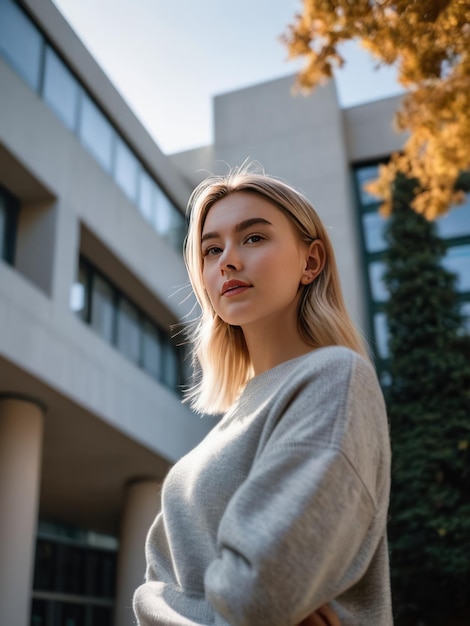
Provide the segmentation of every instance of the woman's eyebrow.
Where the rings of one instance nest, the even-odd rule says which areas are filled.
[[[238,224],[234,227],[235,232],[240,232],[247,229],[256,224],[264,224],[272,226],[272,223],[265,219],[260,217],[253,217],[243,221]],[[209,239],[217,238],[220,236],[218,232],[209,232],[202,235],[201,239],[201,243]]]

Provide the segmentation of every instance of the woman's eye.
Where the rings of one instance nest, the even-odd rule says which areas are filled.
[[[221,248],[213,246],[213,247],[208,248],[203,252],[203,256],[213,256],[220,253],[221,252]]]
[[[260,235],[252,235],[248,237],[245,242],[248,243],[257,243],[262,240],[265,239]]]

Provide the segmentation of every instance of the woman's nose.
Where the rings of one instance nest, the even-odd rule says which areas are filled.
[[[241,260],[239,256],[233,248],[234,247],[226,247],[223,253],[220,258],[220,268],[222,273],[229,271],[238,271],[241,267]]]

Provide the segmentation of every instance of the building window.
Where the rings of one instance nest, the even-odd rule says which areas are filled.
[[[14,68],[34,90],[38,90],[40,82],[43,39],[37,28],[15,2],[11,0],[0,0],[0,49]]]
[[[108,172],[130,200],[136,205],[149,224],[174,247],[180,251],[187,227],[184,218],[155,180],[146,172],[142,162],[121,136],[115,125],[111,122],[57,52],[47,43],[44,36],[15,0],[0,0],[0,53],[15,70],[41,97],[62,122],[77,135],[82,144],[103,168]]]
[[[31,618],[31,626],[112,626],[115,592],[117,541],[112,537],[103,536],[76,529],[40,522],[37,540]]]
[[[119,137],[116,142],[116,149],[114,175],[115,180],[131,201],[135,202],[137,198],[137,188],[139,169],[139,162],[133,153],[129,148]]]
[[[139,365],[141,350],[141,323],[138,309],[124,297],[120,297],[117,311],[117,337],[116,344],[118,349],[129,359]]]
[[[113,145],[116,134],[110,123],[97,106],[87,95],[83,94],[82,99],[78,133],[83,144],[107,172],[111,173],[112,169],[113,151]]]
[[[179,388],[183,373],[180,354],[168,335],[160,328],[90,263],[86,259],[80,258],[77,280],[72,286],[70,303],[71,309],[82,321],[90,325],[95,332],[120,351],[122,355],[146,371],[149,375],[174,390]]]
[[[92,328],[103,338],[109,343],[113,343],[114,337],[115,305],[115,297],[113,288],[110,283],[97,274],[93,274],[91,282],[92,287],[91,292],[91,306],[90,323]]]
[[[50,47],[46,45],[43,89],[43,97],[45,101],[62,121],[70,130],[75,131],[77,124],[80,89],[79,84],[67,67]]]
[[[0,185],[0,258],[13,266],[14,261],[16,241],[17,226],[17,222],[19,210],[19,200]]]
[[[389,296],[383,277],[385,269],[383,254],[388,246],[385,236],[386,218],[379,213],[380,200],[366,191],[363,186],[378,176],[379,163],[356,166],[354,170],[354,179],[359,209],[359,222],[363,244],[366,284],[369,301],[369,324],[372,343],[375,349],[379,371],[385,372],[388,355],[388,342],[389,332],[384,306]],[[464,203],[451,208],[448,214],[436,220],[437,233],[444,240],[447,250],[441,264],[457,276],[456,286],[461,304],[461,310],[464,317],[464,330],[470,328],[470,194],[467,194]]]

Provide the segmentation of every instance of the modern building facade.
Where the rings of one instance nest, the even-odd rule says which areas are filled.
[[[144,575],[143,544],[148,527],[158,508],[158,486],[171,464],[202,438],[214,422],[194,415],[181,402],[181,389],[190,374],[177,330],[193,307],[181,253],[185,224],[183,212],[189,193],[204,171],[222,172],[248,158],[258,160],[268,172],[292,183],[311,199],[332,235],[349,310],[376,348],[378,363],[386,363],[386,322],[382,308],[387,296],[381,281],[384,221],[377,212],[378,202],[363,190],[362,183],[374,176],[378,163],[403,144],[404,138],[394,132],[392,123],[397,97],[344,110],[339,107],[333,82],[307,98],[291,96],[292,76],[219,96],[214,101],[214,145],[168,157],[162,154],[50,0],[0,0],[0,553],[0,624],[15,626],[126,626],[132,623],[131,594]],[[448,243],[447,265],[458,273],[462,307],[470,309],[470,206],[469,202],[441,220],[438,227]]]
[[[192,309],[181,251],[185,223],[183,212],[190,189],[171,162],[159,150],[51,2],[0,0],[0,407],[0,624],[12,626],[103,626],[132,623],[131,595],[144,573],[143,546],[146,532],[158,508],[158,485],[171,464],[201,439],[214,422],[192,414],[180,401],[186,370],[177,325]]]

